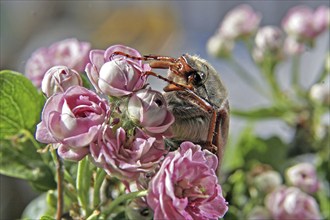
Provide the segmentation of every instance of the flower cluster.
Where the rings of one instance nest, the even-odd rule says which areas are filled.
[[[116,44],[105,51],[95,50],[90,51],[90,62],[86,66],[87,75],[98,93],[109,96],[114,101],[110,102],[89,89],[82,87],[80,77],[75,70],[60,66],[56,66],[47,71],[42,82],[42,91],[49,97],[42,112],[42,120],[38,127],[36,134],[37,140],[44,143],[52,143],[58,145],[58,152],[61,158],[79,161],[89,153],[97,164],[105,168],[109,173],[124,174],[125,178],[135,177],[140,171],[146,171],[165,154],[166,150],[162,140],[170,135],[170,125],[175,121],[173,116],[167,109],[167,105],[161,93],[150,89],[143,89],[146,85],[146,76],[144,72],[151,69],[147,64],[122,56],[112,56],[114,51],[124,52],[136,56],[141,56],[136,50]]]
[[[118,178],[130,191],[131,184],[137,184],[140,188],[148,190],[148,194],[141,206],[148,204],[155,214],[154,219],[174,218],[189,219],[195,218],[204,219],[215,219],[224,216],[228,208],[217,180],[215,170],[218,164],[217,157],[209,152],[190,142],[183,143],[179,149],[173,152],[168,152],[164,139],[172,136],[171,127],[174,121],[174,115],[168,110],[166,101],[161,93],[148,87],[146,72],[151,70],[150,66],[137,59],[130,57],[142,57],[135,49],[120,45],[114,45],[105,50],[90,50],[89,63],[84,67],[88,77],[96,92],[82,86],[82,80],[75,69],[65,66],[54,66],[47,71],[43,79],[41,87],[47,98],[42,114],[41,122],[37,125],[36,138],[39,142],[51,144],[56,148],[59,156],[64,160],[79,161],[87,157],[98,167],[106,171],[109,176]],[[130,56],[118,55],[113,52],[122,52]]]
[[[316,174],[315,167],[309,163],[300,163],[286,169],[286,176],[287,184],[283,184],[281,176],[279,173],[271,169],[264,170],[260,172],[260,166],[258,175],[254,176],[252,183],[259,193],[266,194],[264,202],[264,206],[259,206],[250,211],[249,218],[252,219],[275,219],[273,220],[282,219],[322,219],[318,204],[313,196],[320,188],[320,181]]]
[[[231,52],[234,47],[235,40],[240,39],[244,39],[249,37],[254,34],[257,30],[261,19],[261,15],[253,10],[251,6],[243,4],[230,11],[224,18],[215,34],[210,38],[207,44],[207,49],[210,54],[217,57],[226,57],[230,56]]]
[[[315,39],[329,28],[330,22],[329,16],[330,12],[328,7],[322,6],[313,11],[311,8],[304,6],[298,6],[290,9],[282,21],[282,27],[283,31],[279,28],[275,26],[266,26],[259,29],[258,30],[261,17],[260,13],[256,12],[248,5],[240,5],[226,15],[215,34],[210,38],[207,44],[207,49],[210,54],[217,57],[227,57],[231,55],[236,40],[241,39],[246,41],[255,35],[255,40],[253,52],[253,58],[259,63],[264,61],[265,57],[274,56],[274,59],[279,60],[283,59],[283,56],[289,56],[302,53],[305,49],[305,44],[312,45]],[[284,31],[288,35],[284,36]]]
[[[330,59],[328,45],[324,45],[326,52],[322,58],[319,41],[323,44],[329,44],[329,39],[321,37],[329,35],[330,15],[329,5],[313,8],[302,5],[295,6],[288,10],[282,19],[280,26],[272,25],[259,26],[261,22],[261,13],[256,11],[250,6],[244,4],[236,7],[225,15],[219,26],[207,42],[206,47],[209,54],[220,59],[243,81],[266,102],[249,109],[243,109],[239,106],[231,105],[231,116],[248,121],[253,120],[253,125],[249,124],[232,146],[227,147],[234,150],[224,157],[228,175],[222,189],[231,193],[227,200],[231,205],[226,217],[233,219],[328,219],[330,215],[329,208],[329,189],[321,186],[329,186],[329,161],[324,152],[328,152],[330,131],[329,126],[329,105],[330,101],[329,78]],[[265,120],[272,128],[274,119],[284,125],[293,136],[285,139],[283,133],[278,133],[266,128],[267,135],[252,131],[255,126],[261,126]],[[316,71],[308,71],[308,81],[301,73],[308,62],[313,62],[317,60],[322,62]],[[241,48],[253,59],[241,60],[242,56],[236,56],[241,50],[234,51],[237,42]],[[305,59],[305,51],[317,54],[314,59]],[[279,76],[279,69],[285,73],[287,77]],[[286,167],[298,162],[296,166]]]

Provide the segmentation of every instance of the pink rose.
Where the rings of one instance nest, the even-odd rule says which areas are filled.
[[[60,143],[66,148],[61,150],[67,151],[71,149],[76,151],[87,146],[96,139],[96,137],[99,132],[101,126],[106,120],[106,116],[109,109],[107,102],[99,97],[93,92],[85,88],[78,86],[72,86],[63,93],[59,93],[52,96],[47,100],[42,113],[42,121],[37,125],[36,138],[39,141],[43,143]]]
[[[137,60],[129,58],[119,55],[114,56],[113,53],[117,51],[126,53],[132,56],[142,57],[137,51],[128,47],[120,45],[110,46],[106,51],[100,50],[92,50],[90,53],[90,59],[91,63],[88,63],[85,69],[86,73],[90,80],[93,85],[98,92],[111,96],[123,96],[131,94],[132,92],[140,89],[144,86],[146,82],[147,76],[143,74],[146,71],[152,70],[148,64],[143,64],[141,60]]]
[[[28,60],[26,64],[25,71],[26,76],[33,82],[35,86],[40,87],[43,78],[47,70],[54,66],[59,65],[67,66],[69,68],[74,69],[80,72],[83,71],[88,59],[88,53],[90,49],[90,44],[87,42],[81,42],[76,39],[65,39],[67,40],[60,41],[53,44],[47,48],[41,48],[34,52]]]
[[[237,39],[237,38],[249,36],[255,33],[258,28],[261,19],[261,15],[260,14],[255,12],[251,6],[244,4],[238,6],[232,10],[228,13],[226,15],[223,20],[219,30],[219,33],[228,39]]]
[[[52,96],[52,95],[57,93],[66,91],[69,87],[77,85],[82,86],[82,80],[78,72],[65,66],[54,66],[46,72],[42,82],[41,88],[44,94],[48,97]]]
[[[217,219],[223,217],[228,209],[225,199],[223,198],[221,188],[214,170],[216,169],[218,161],[215,155],[206,150],[202,151],[201,147],[190,142],[183,142],[178,150],[168,153],[163,162],[160,169],[152,179],[149,184],[147,199],[148,204],[154,212],[154,219]]]
[[[278,220],[290,220],[294,219],[305,220],[315,220],[322,219],[320,214],[318,205],[314,198],[303,192],[299,189],[295,187],[288,187],[282,186],[277,189],[267,196],[265,202],[268,209],[271,213],[273,219]]]
[[[129,100],[127,109],[129,117],[134,121],[145,129],[148,133],[155,134],[161,134],[166,136],[171,135],[169,131],[170,127],[174,122],[174,117],[170,111],[168,110],[166,102],[163,96],[160,92],[148,89],[142,89],[132,95]]]
[[[128,137],[124,129],[120,127],[114,132],[111,127],[106,127],[103,133],[99,137],[98,142],[92,143],[90,148],[92,157],[93,157],[97,165],[104,168],[108,173],[128,181],[137,180],[141,173],[151,172],[158,164],[160,160],[166,152],[163,140],[156,140],[156,138],[149,136],[140,129],[136,127],[134,135]]]
[[[327,29],[329,25],[329,18],[330,14],[329,11],[329,7],[321,6],[313,12],[313,10],[306,6],[297,6],[290,9],[287,14],[284,18],[282,22],[283,29],[291,36],[299,40],[312,40],[316,38],[316,37]]]
[[[289,168],[286,173],[287,175],[288,181],[294,186],[299,188],[308,193],[314,193],[319,190],[320,186],[320,183],[317,177],[316,171],[314,166],[312,164],[308,163],[301,163],[296,165]]]

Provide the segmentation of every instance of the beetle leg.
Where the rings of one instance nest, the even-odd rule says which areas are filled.
[[[113,52],[112,56],[119,55],[120,55],[133,59],[138,60],[142,60],[147,61],[152,60],[167,61],[173,63],[174,63],[178,60],[176,59],[171,57],[165,56],[150,55],[146,55],[139,57],[130,55],[126,53],[120,51],[116,51],[114,52]]]
[[[213,105],[207,101],[203,99],[190,90],[189,91],[185,90],[189,94],[177,94],[182,97],[190,100],[197,105],[204,111],[211,115],[209,126],[208,133],[206,141],[203,145],[203,148],[208,150],[213,153],[217,155],[219,161],[217,170],[220,170],[224,149],[227,140],[229,124],[229,105],[228,100],[224,100],[223,104],[219,107]]]
[[[177,91],[181,90],[188,91],[192,92],[192,87],[189,85],[184,85],[180,84],[168,79],[167,78],[160,75],[154,72],[150,71],[147,71],[143,74],[154,76],[160,79],[169,83],[169,85],[163,89],[166,91]]]
[[[151,61],[149,64],[151,68],[164,69],[168,69],[175,64],[172,62],[162,60],[158,60],[156,61]]]
[[[219,171],[221,164],[222,160],[225,146],[227,141],[228,136],[229,122],[230,118],[229,117],[229,105],[228,100],[225,100],[222,105],[219,109],[216,115],[216,120],[214,128],[214,134],[212,142],[216,147],[217,145],[217,156],[219,160],[219,164],[218,169]]]

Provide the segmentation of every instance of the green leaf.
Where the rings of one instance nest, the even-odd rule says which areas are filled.
[[[46,216],[43,216],[39,219],[42,220],[54,220],[54,218],[50,216],[44,215]]]
[[[44,190],[56,188],[53,172],[51,168],[53,165],[49,154],[41,154],[36,151],[41,147],[35,140],[33,136],[36,125],[40,120],[40,115],[44,102],[44,98],[37,90],[27,78],[20,74],[9,70],[0,71],[0,96],[1,94],[0,105],[1,109],[0,114],[0,173],[9,176],[24,179],[30,181],[35,188],[39,190]]]
[[[49,154],[41,155],[37,152],[31,141],[27,141],[22,143],[13,143],[9,141],[0,140],[0,172],[1,174],[30,181],[33,187],[41,191],[45,191],[49,189],[56,189],[56,184],[54,180],[54,174],[50,167],[54,166],[51,161]]]
[[[255,137],[254,141],[251,145],[246,147],[245,157],[247,161],[255,161],[259,163],[269,164],[270,165],[276,170],[282,172],[284,169],[286,165],[286,161],[287,151],[288,148],[286,144],[282,142],[282,141],[279,137],[275,136],[267,138]]]
[[[40,115],[44,102],[44,98],[37,90],[29,80],[19,73],[12,71],[8,70],[0,71],[0,97],[1,95],[0,103],[0,139],[13,136],[23,129],[31,131],[32,133],[34,132],[36,123],[40,121]]]

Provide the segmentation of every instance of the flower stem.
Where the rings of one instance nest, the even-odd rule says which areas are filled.
[[[149,190],[141,190],[143,191],[132,192],[127,194],[123,194],[112,201],[108,208],[103,212],[103,216],[107,217],[108,215],[112,213],[117,206],[125,201],[133,199],[140,197],[146,196],[148,191]]]
[[[296,87],[299,83],[299,70],[300,60],[300,56],[295,56],[293,57],[292,66],[292,70],[291,83],[293,87]]]
[[[56,150],[52,150],[51,153],[56,165],[56,169],[57,185],[57,205],[56,218],[57,220],[61,220],[62,215],[63,211],[63,175],[62,166],[62,162],[58,155]]]
[[[263,74],[268,84],[271,89],[273,98],[276,101],[280,101],[282,97],[282,95],[281,90],[277,81],[275,77],[275,71],[276,63],[273,63],[270,59],[269,61],[262,64],[261,67],[261,71]]]
[[[98,168],[96,174],[96,176],[94,184],[93,202],[93,205],[94,209],[98,207],[100,203],[100,189],[103,182],[106,176],[106,172],[102,168]]]

